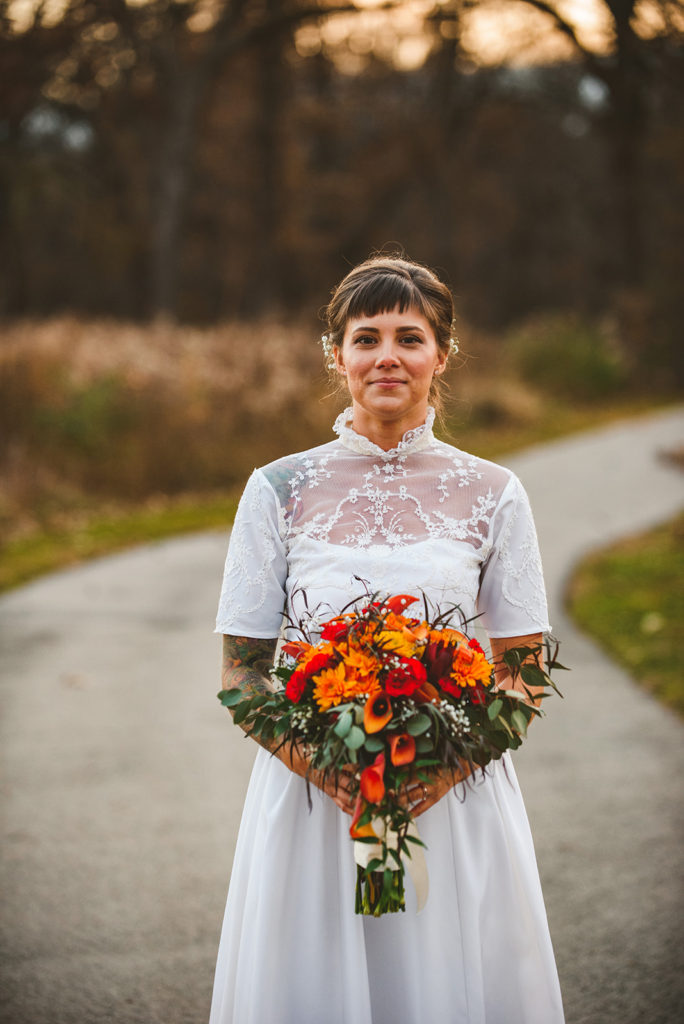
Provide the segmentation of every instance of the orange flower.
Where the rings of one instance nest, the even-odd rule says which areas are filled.
[[[381,801],[385,794],[384,776],[385,762],[385,757],[383,753],[379,753],[372,766],[365,768],[361,774],[360,783],[361,794],[368,803],[377,804]]]
[[[412,763],[415,758],[416,747],[414,738],[407,733],[394,734],[390,739],[391,753],[391,760],[393,765],[398,766]]]
[[[412,695],[414,700],[418,703],[425,703],[439,698],[439,692],[437,688],[428,681],[422,683],[418,690]]]
[[[292,657],[297,658],[301,657],[304,653],[309,651],[312,647],[311,644],[301,641],[289,641],[282,645],[282,652]]]
[[[322,670],[315,678],[314,697],[323,712],[340,703],[346,698],[345,687],[346,680],[344,663],[340,663],[334,668]]]
[[[462,644],[457,649],[451,674],[452,678],[460,685],[474,687],[478,684],[485,685],[489,683],[491,678],[492,666],[482,652]]]
[[[358,821],[367,805],[362,799],[360,793],[357,798],[351,825],[349,830],[351,837],[355,839],[365,837],[377,837],[370,823],[360,826],[357,825]]]
[[[364,726],[366,733],[375,733],[382,729],[391,720],[393,712],[391,702],[388,696],[384,691],[380,690],[379,692],[371,696],[366,703],[364,711]]]

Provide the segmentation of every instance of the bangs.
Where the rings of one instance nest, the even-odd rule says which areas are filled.
[[[397,307],[402,314],[413,307],[429,321],[434,320],[434,310],[426,302],[420,290],[411,279],[389,272],[380,274],[376,272],[372,277],[360,283],[355,289],[348,302],[347,315],[348,319],[357,319],[364,316],[370,316],[391,312]]]

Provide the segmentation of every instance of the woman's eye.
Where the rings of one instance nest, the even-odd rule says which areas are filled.
[[[408,335],[401,338],[402,343],[413,344],[422,344],[422,339],[417,336],[413,335]]]
[[[355,339],[354,338],[355,344],[369,345],[375,344],[377,339],[373,336],[368,335],[366,336],[360,336]]]

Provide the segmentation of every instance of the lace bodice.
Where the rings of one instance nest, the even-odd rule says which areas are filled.
[[[467,617],[477,614],[491,636],[523,635],[549,629],[537,538],[527,496],[512,472],[439,441],[432,432],[433,410],[424,425],[407,433],[395,449],[385,451],[351,429],[351,410],[344,411],[335,423],[338,440],[279,460],[253,472],[242,497],[230,541],[216,627],[218,632],[259,637],[279,635],[285,609],[296,619],[304,612],[304,603],[333,612],[363,592],[363,581],[370,590],[388,592],[422,590],[434,603],[459,605]]]

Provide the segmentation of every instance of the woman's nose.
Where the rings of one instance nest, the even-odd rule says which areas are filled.
[[[399,361],[396,349],[392,340],[389,340],[381,342],[376,353],[376,365],[380,366],[393,365],[398,365]]]

